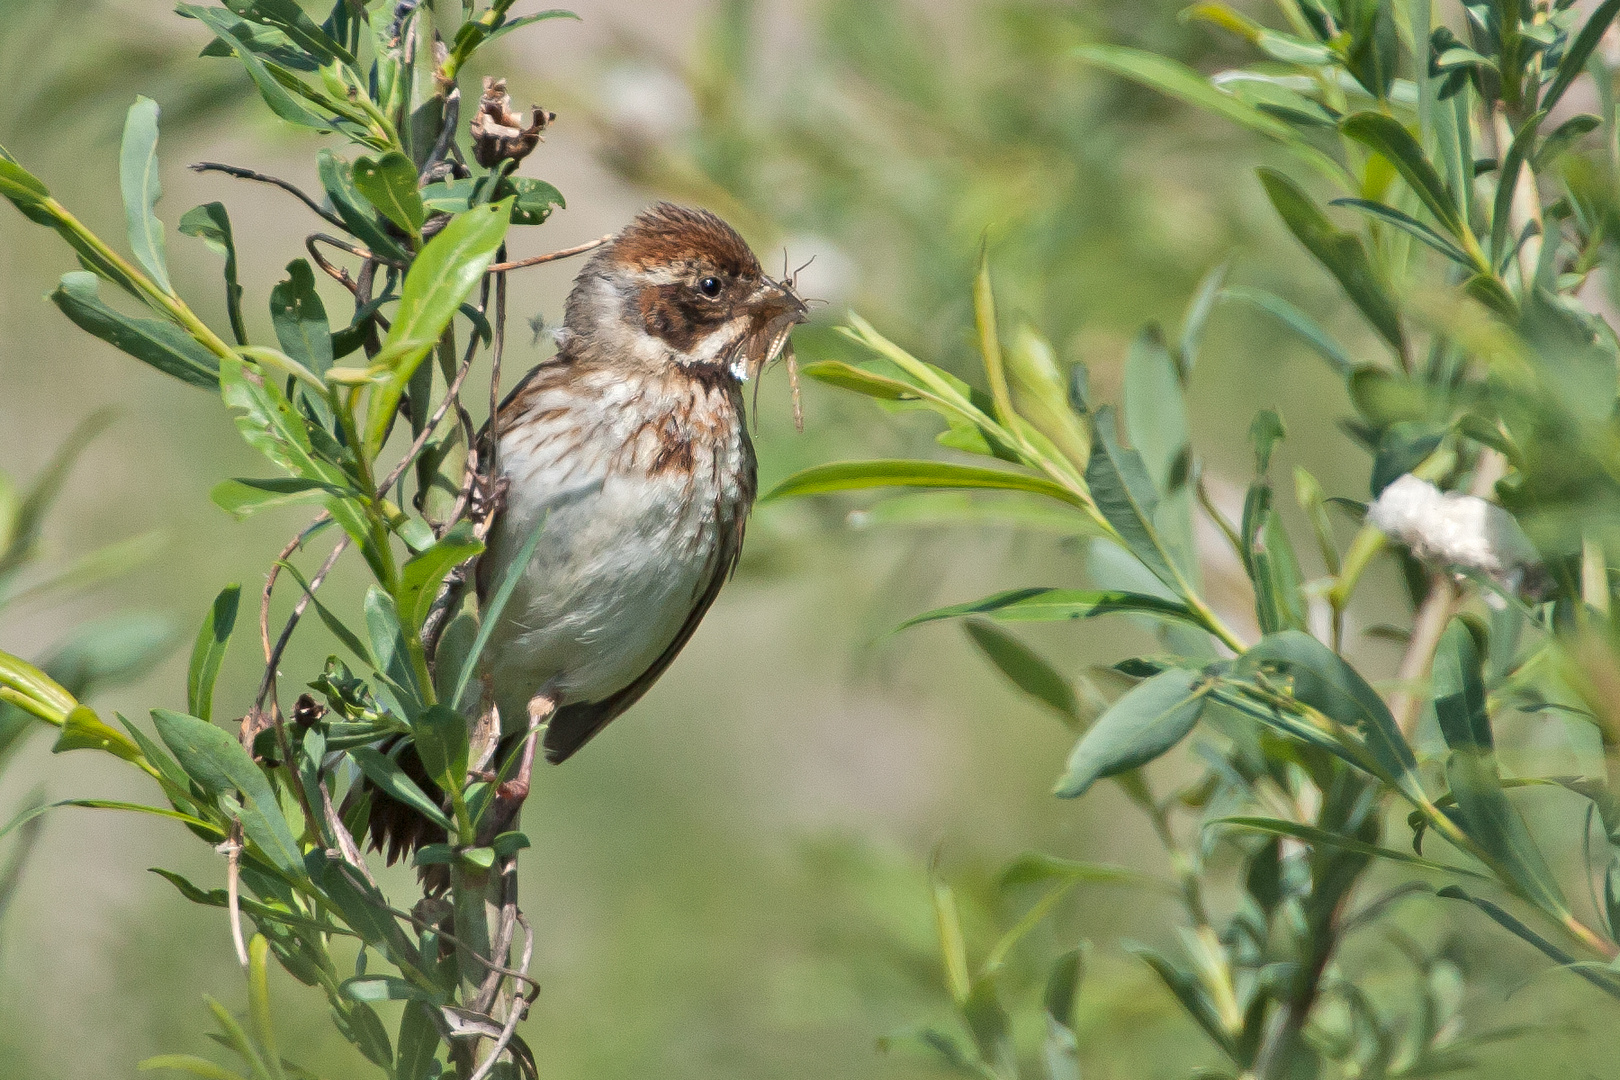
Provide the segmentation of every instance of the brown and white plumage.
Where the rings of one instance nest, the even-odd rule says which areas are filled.
[[[502,499],[476,573],[481,605],[514,568],[510,565],[538,526],[542,531],[483,653],[485,680],[507,737],[526,732],[537,701],[546,709],[544,748],[548,760],[560,763],[642,696],[682,650],[737,563],[756,486],[754,452],[746,430],[742,384],[782,349],[792,327],[805,319],[805,306],[788,285],[768,278],[741,236],[710,212],[660,204],[645,212],[585,265],[569,296],[557,354],[528,373],[502,405],[492,426]],[[428,839],[383,801],[373,803],[371,838],[397,852]]]
[[[783,343],[805,308],[788,288],[766,277],[750,249],[730,227],[710,213],[662,204],[645,213],[586,265],[569,297],[558,355],[533,370],[502,407],[497,425],[497,469],[505,481],[504,505],[479,566],[479,595],[485,598],[543,517],[543,534],[490,639],[487,671],[506,733],[522,730],[529,701],[543,691],[555,705],[544,740],[547,759],[560,763],[645,692],[684,646],[735,566],[756,487],[754,453],[746,429],[741,386]]]

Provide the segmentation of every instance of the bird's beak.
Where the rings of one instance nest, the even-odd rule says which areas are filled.
[[[768,279],[755,294],[754,306],[767,323],[782,326],[790,326],[808,321],[808,307],[788,283]]]

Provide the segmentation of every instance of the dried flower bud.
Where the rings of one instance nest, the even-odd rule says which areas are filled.
[[[304,693],[296,700],[292,713],[292,718],[295,725],[302,729],[306,729],[315,725],[327,712],[326,707],[316,702],[309,693]]]
[[[522,116],[511,111],[511,99],[507,93],[505,79],[484,78],[484,91],[470,125],[474,157],[484,168],[494,168],[502,161],[520,161],[536,148],[546,127],[556,115],[534,106],[531,121],[526,127]]]
[[[1535,586],[1546,575],[1536,553],[1513,517],[1501,507],[1475,496],[1444,492],[1432,484],[1407,473],[1390,484],[1369,508],[1367,520],[1394,540],[1408,547],[1415,557],[1483,573],[1512,591]]]

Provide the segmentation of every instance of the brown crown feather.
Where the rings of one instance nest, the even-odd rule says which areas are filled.
[[[646,270],[699,261],[720,272],[735,277],[759,277],[762,273],[759,262],[747,244],[733,228],[709,211],[661,202],[639,214],[603,255],[626,269]]]

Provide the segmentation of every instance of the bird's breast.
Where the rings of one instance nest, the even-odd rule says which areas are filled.
[[[559,384],[532,392],[523,412],[503,425],[497,460],[508,489],[480,574],[487,596],[512,569],[513,559],[538,527],[541,535],[491,638],[488,659],[504,721],[548,682],[568,701],[599,701],[635,681],[674,641],[717,574],[729,572],[736,535],[754,494],[754,461],[734,390],[716,396],[703,386],[644,386],[618,381],[599,386]]]

